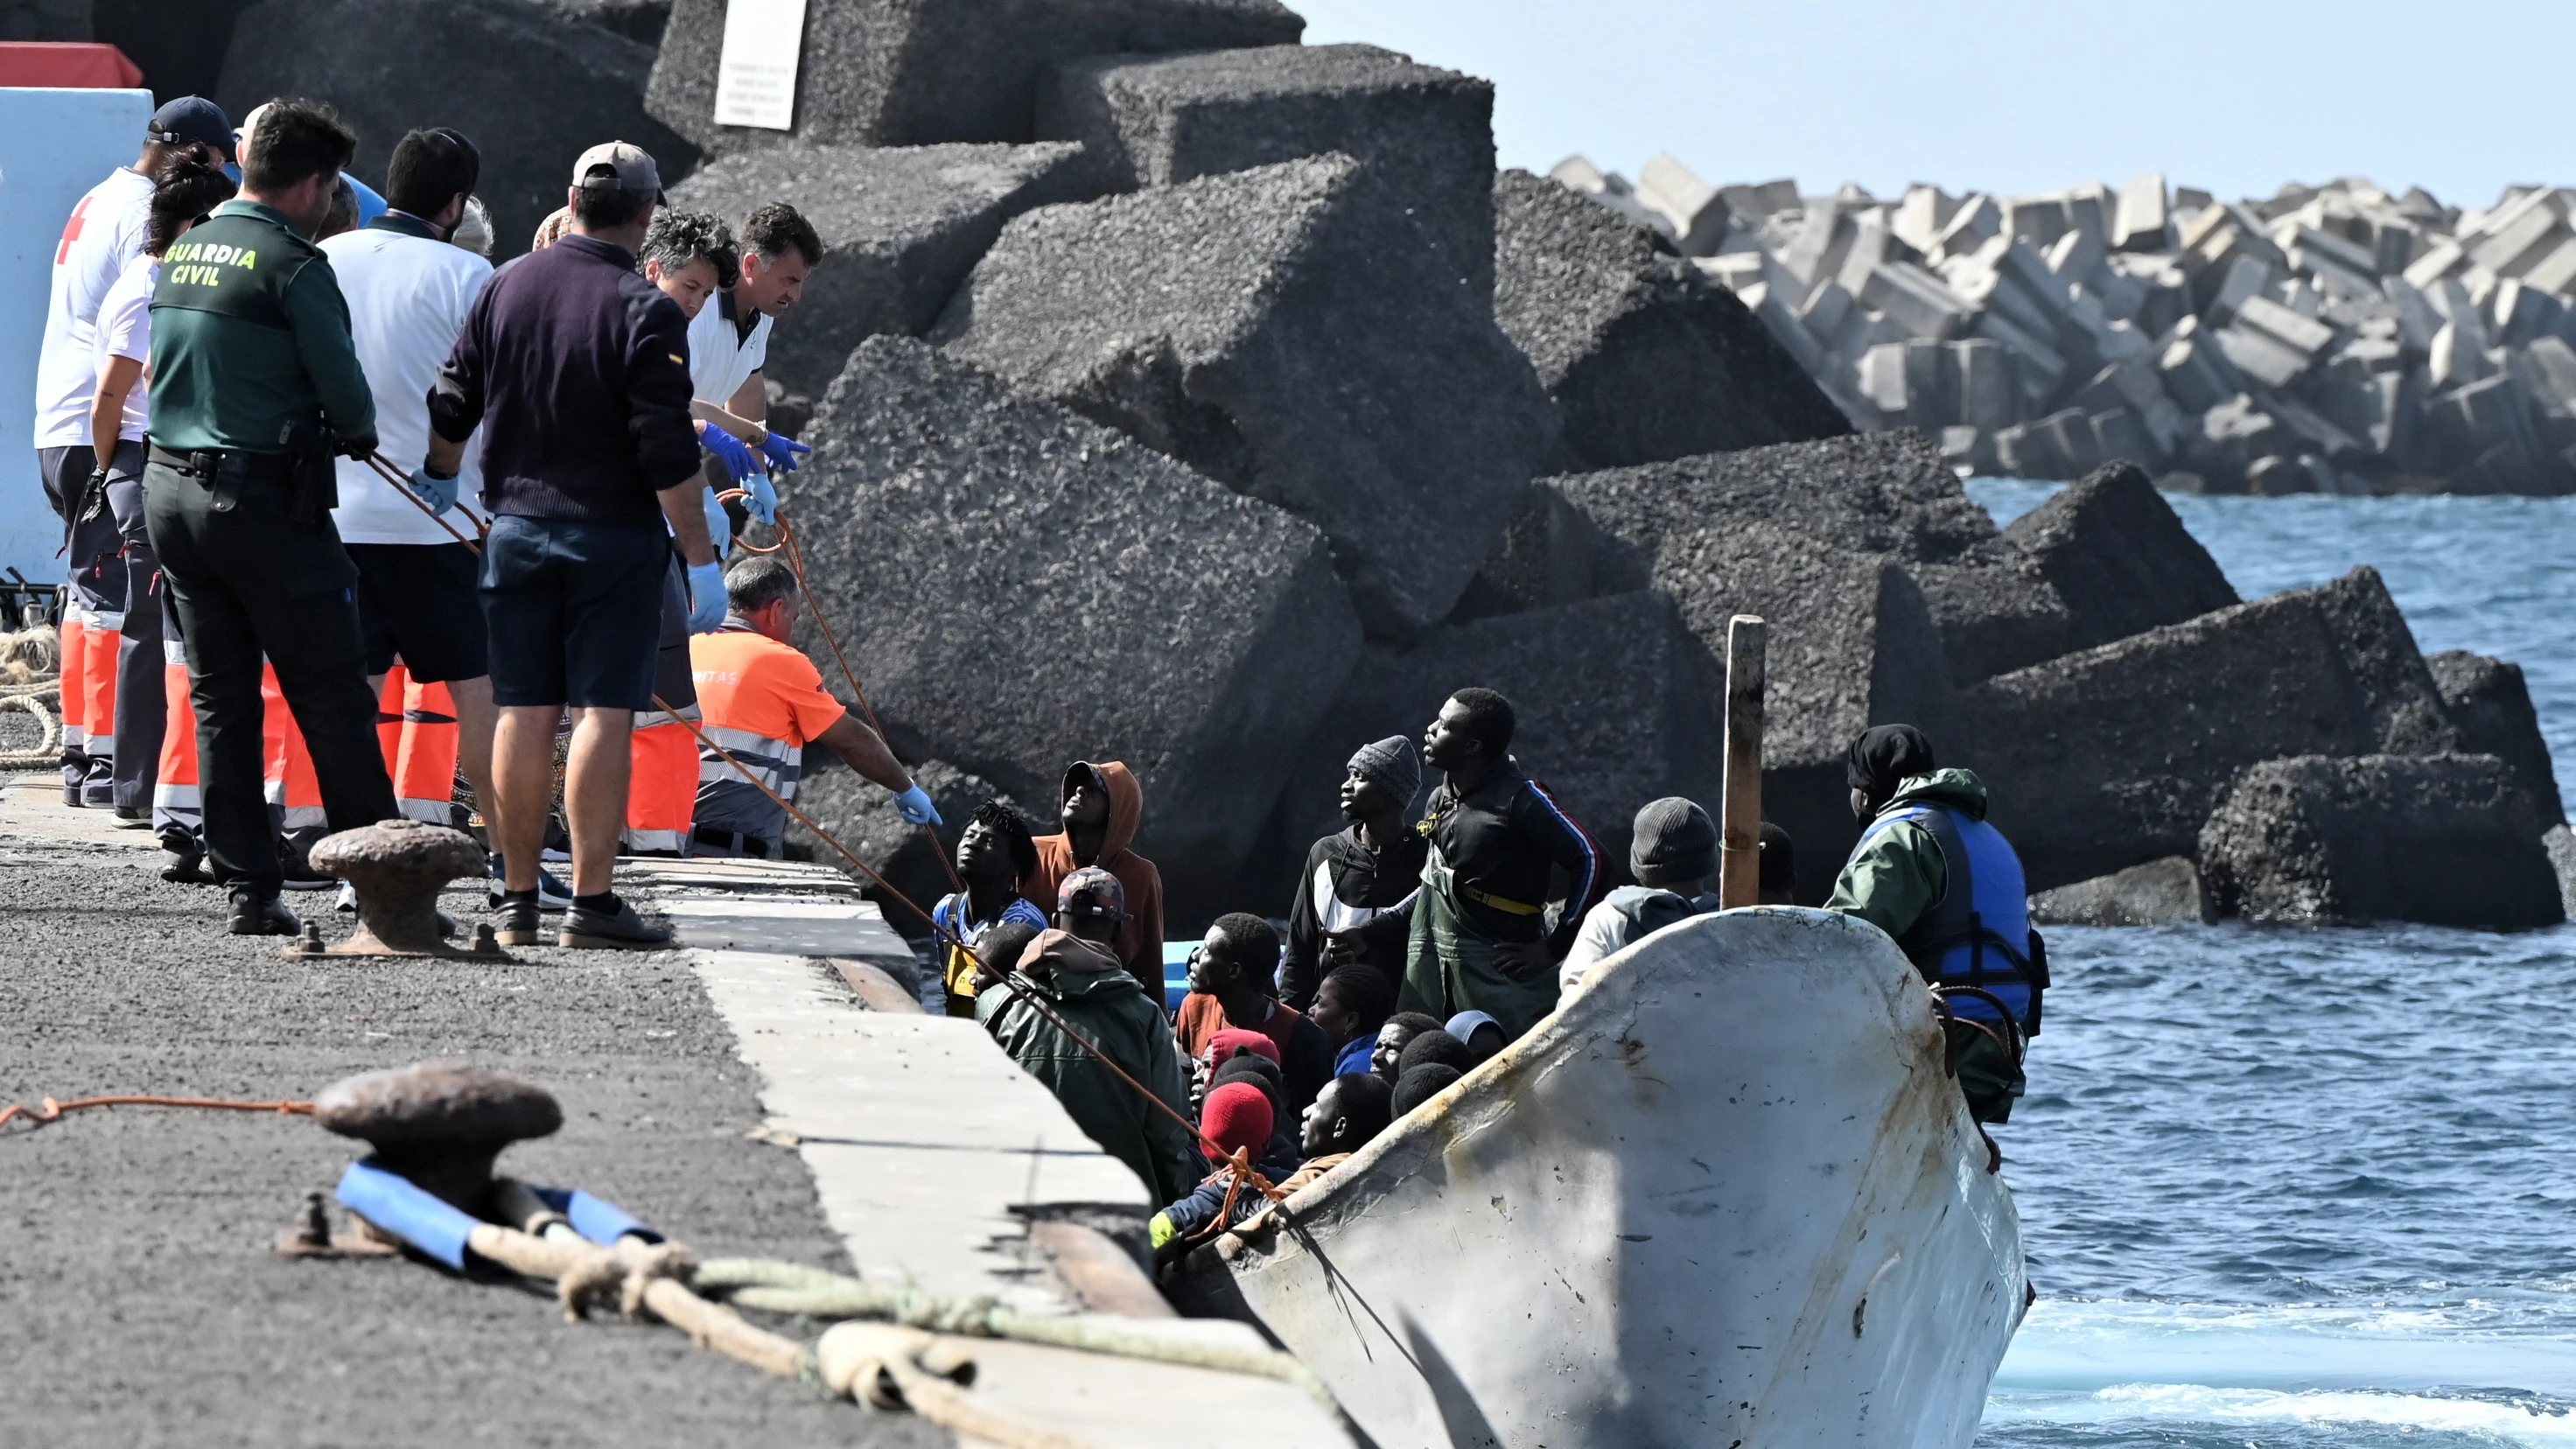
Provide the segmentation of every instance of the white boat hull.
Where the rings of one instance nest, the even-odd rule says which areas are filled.
[[[1942,1035],[1924,982],[1881,932],[1817,911],[1764,908],[1693,918],[1623,951],[1529,1034],[1293,1200],[1294,1228],[1229,1237],[1193,1257],[1176,1292],[1187,1310],[1246,1317],[1315,1369],[1378,1449],[1491,1446],[1519,1449],[1803,1449],[1819,1445],[1935,1449],[1972,1442],[1989,1384],[2026,1307],[2026,1278],[2014,1205],[1943,1063]]]

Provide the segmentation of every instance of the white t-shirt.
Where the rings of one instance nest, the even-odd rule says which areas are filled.
[[[68,219],[54,254],[47,316],[37,371],[34,444],[38,449],[89,444],[88,416],[95,393],[94,326],[103,298],[145,244],[153,182],[130,168],[120,168],[83,197]]]
[[[150,356],[150,308],[160,268],[157,260],[139,253],[106,293],[95,319],[93,365],[94,376],[103,379],[111,358],[124,358],[147,364]],[[126,394],[119,430],[120,439],[141,440],[148,430],[148,386],[140,380]]]
[[[424,461],[429,441],[427,397],[493,267],[473,252],[413,231],[424,225],[394,212],[369,227],[331,237],[321,243],[349,309],[356,354],[374,396],[380,453],[407,475]],[[340,502],[334,516],[343,541],[374,544],[450,544],[456,540],[364,462],[345,458],[337,464]],[[469,439],[458,481],[459,499],[471,500],[479,491],[478,448]],[[459,514],[448,519],[471,537],[471,529]]]
[[[693,397],[722,407],[727,406],[751,375],[765,364],[766,345],[774,319],[760,313],[747,339],[732,318],[722,315],[732,301],[730,292],[722,292],[710,298],[690,325],[688,336]]]

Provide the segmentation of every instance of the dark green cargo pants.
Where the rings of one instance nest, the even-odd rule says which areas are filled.
[[[1946,1028],[1958,1057],[1957,1078],[1974,1120],[1983,1123],[2007,1123],[2014,1100],[2025,1093],[2026,1076],[2009,1052],[1985,1031],[1954,1023]]]
[[[356,574],[327,513],[307,525],[289,519],[283,482],[250,480],[225,485],[232,505],[218,508],[216,491],[155,458],[144,476],[148,529],[182,630],[197,722],[203,829],[209,861],[218,882],[273,896],[283,876],[264,786],[262,665],[270,664],[307,746],[332,832],[363,826],[398,815],[376,730],[377,699],[369,687],[352,592]]]

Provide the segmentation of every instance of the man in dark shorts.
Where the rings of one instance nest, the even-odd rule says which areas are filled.
[[[636,147],[618,141],[591,148],[576,164],[568,197],[572,233],[502,268],[480,294],[430,397],[431,445],[415,485],[430,493],[453,488],[467,439],[482,428],[483,500],[497,517],[486,541],[481,584],[497,722],[492,799],[485,810],[506,869],[498,935],[503,944],[535,944],[539,925],[538,856],[551,803],[555,727],[568,707],[574,721],[564,803],[572,842],[573,904],[556,939],[562,946],[656,950],[670,945],[670,930],[647,923],[611,890],[615,851],[626,812],[633,716],[652,707],[663,583],[675,543],[688,566],[696,628],[721,622],[726,596],[706,525],[698,443],[691,421],[686,321],[678,306],[636,270],[635,256],[662,196],[655,160]]]

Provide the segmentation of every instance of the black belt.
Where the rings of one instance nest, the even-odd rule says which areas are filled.
[[[698,829],[693,831],[693,837],[696,842],[721,848],[748,857],[766,859],[771,857],[775,843],[765,838],[712,829]]]
[[[171,468],[183,476],[210,488],[220,476],[250,481],[285,481],[290,477],[294,460],[292,455],[281,453],[256,453],[237,450],[172,450],[155,443],[149,446],[149,461]]]

